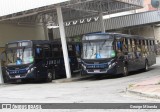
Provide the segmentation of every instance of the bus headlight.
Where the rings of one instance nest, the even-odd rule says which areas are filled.
[[[117,64],[114,62],[111,64],[110,63],[108,69],[109,67],[109,69]]]
[[[108,68],[111,68],[112,67],[111,63]]]
[[[84,69],[85,71],[86,69],[86,67],[83,63],[82,66]]]
[[[28,72],[26,73],[29,73],[35,70],[36,67],[32,67],[34,68],[28,69]]]
[[[34,69],[35,68],[31,68],[31,73]]]
[[[81,59],[79,58],[77,58],[77,60],[80,64],[81,63]]]
[[[112,63],[112,67],[113,66],[117,63],[113,62],[115,63]]]
[[[9,72],[6,70],[7,75],[9,75]]]
[[[27,73],[30,73],[31,72],[30,68]]]

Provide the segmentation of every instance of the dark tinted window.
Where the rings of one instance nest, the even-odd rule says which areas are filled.
[[[53,56],[54,58],[59,57],[61,57],[61,52],[60,45],[59,44],[56,44],[52,45],[52,50]]]
[[[43,45],[44,57],[52,57],[52,53],[51,50],[50,45]]]
[[[43,50],[41,46],[36,46],[35,51],[35,57],[38,58],[43,58]]]
[[[69,56],[76,56],[76,54],[75,50],[74,45],[68,45],[68,52]]]

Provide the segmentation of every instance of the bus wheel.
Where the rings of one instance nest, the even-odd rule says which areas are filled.
[[[48,71],[47,76],[46,82],[52,82],[53,76],[52,72]]]
[[[81,69],[80,74],[81,76],[85,76],[87,74],[82,70]]]
[[[128,75],[128,68],[126,64],[123,68],[123,75],[124,77]]]
[[[53,72],[52,77],[53,75],[52,80],[54,80],[56,79],[56,74],[54,69]]]
[[[148,71],[149,69],[148,61],[146,59],[145,64],[145,66],[144,71]]]

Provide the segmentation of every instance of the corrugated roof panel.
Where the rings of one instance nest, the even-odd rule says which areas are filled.
[[[69,0],[0,0],[0,16],[8,15],[11,14],[23,11],[32,9],[42,7],[44,6],[56,4],[68,1],[71,1]]]
[[[153,23],[160,23],[160,15],[159,11],[150,11],[148,12],[138,13],[124,16],[116,17],[108,19],[104,19],[105,25],[106,30],[113,30],[121,28],[136,26],[143,25],[150,23],[150,24]],[[95,22],[94,22],[83,24],[72,26],[67,27],[67,29],[73,31],[66,35],[68,37],[70,37],[76,35],[81,35],[86,33],[97,32],[101,30],[101,25],[99,21]],[[58,35],[57,34],[59,31],[59,29],[54,29],[54,35]],[[76,29],[78,28],[78,30],[74,30]]]

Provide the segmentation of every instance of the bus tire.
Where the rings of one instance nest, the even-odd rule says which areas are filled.
[[[148,71],[149,69],[149,65],[147,59],[145,62],[144,72]]]
[[[53,71],[52,74],[53,72],[52,77],[53,75],[52,80],[54,80],[56,79],[56,74],[54,69]]]
[[[122,72],[123,77],[127,76],[128,74],[128,66],[126,65],[124,65],[123,70],[123,74]]]
[[[53,78],[53,73],[50,71],[47,72],[47,77],[46,82],[52,82]]]
[[[82,69],[80,72],[81,77],[82,76],[86,76],[86,74]]]

